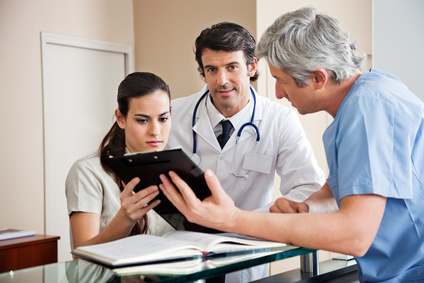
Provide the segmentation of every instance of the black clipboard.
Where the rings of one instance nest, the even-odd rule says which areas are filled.
[[[159,185],[161,182],[159,175],[164,174],[168,176],[168,172],[172,170],[178,174],[192,189],[198,198],[202,200],[212,194],[206,184],[203,172],[181,149],[174,149],[155,152],[147,152],[130,154],[118,157],[103,157],[102,160],[124,183],[127,183],[137,176],[141,180],[133,190],[137,192],[151,185]],[[188,222],[184,215],[168,200],[164,194],[160,191],[159,195],[154,199],[160,199],[161,203],[154,208],[155,212],[177,230],[186,230],[210,233],[222,232]]]

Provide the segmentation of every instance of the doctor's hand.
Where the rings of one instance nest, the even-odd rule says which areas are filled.
[[[273,213],[304,213],[309,212],[309,208],[308,204],[304,203],[301,203],[286,199],[287,198],[280,198],[275,201],[275,203],[270,208],[270,212]]]
[[[236,226],[237,216],[239,209],[235,206],[233,201],[222,188],[218,179],[214,173],[209,168],[204,173],[206,182],[212,194],[202,201],[198,199],[190,187],[174,172],[169,172],[172,181],[178,188],[179,192],[164,174],[160,175],[160,178],[162,182],[159,186],[165,195],[182,214],[186,217],[188,221],[207,227],[229,232]]]

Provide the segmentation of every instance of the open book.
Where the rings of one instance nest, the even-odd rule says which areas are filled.
[[[78,247],[72,253],[90,260],[104,264],[111,267],[116,267],[156,262],[198,258],[204,258],[219,254],[236,253],[251,250],[258,250],[288,246],[284,243],[272,242],[235,234],[211,234],[188,231],[172,231],[162,236],[158,236],[142,234],[129,237],[106,243],[88,246]]]

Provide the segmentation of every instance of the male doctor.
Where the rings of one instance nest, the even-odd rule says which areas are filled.
[[[214,171],[228,194],[234,201],[236,206],[244,210],[257,210],[268,211],[272,201],[274,176],[276,172],[281,178],[280,191],[283,197],[299,202],[303,201],[320,188],[325,183],[325,176],[318,166],[312,149],[306,137],[296,113],[292,110],[257,94],[249,82],[257,79],[257,59],[255,55],[256,41],[246,29],[234,23],[222,22],[203,30],[195,41],[195,57],[198,64],[198,69],[206,84],[200,92],[187,97],[172,100],[172,111],[173,125],[168,143],[168,148],[182,148],[204,170],[209,168]],[[268,264],[227,275],[226,282],[245,282],[259,279],[268,275]],[[223,126],[221,121],[228,121]]]

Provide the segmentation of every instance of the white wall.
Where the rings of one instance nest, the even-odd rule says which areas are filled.
[[[43,116],[41,50],[41,31],[90,39],[134,45],[134,36],[132,0],[109,1],[101,0],[0,0],[0,93],[2,109],[0,113],[0,131],[2,135],[0,146],[2,150],[0,166],[0,228],[6,227],[22,229],[31,229],[42,235],[45,231],[43,127]],[[64,187],[56,189],[64,190]]]
[[[424,84],[421,82],[423,74],[422,68],[424,65],[424,38],[422,29],[424,28],[424,1],[420,0],[373,0],[373,67],[384,70],[396,76],[406,84],[408,88],[424,101]]]

